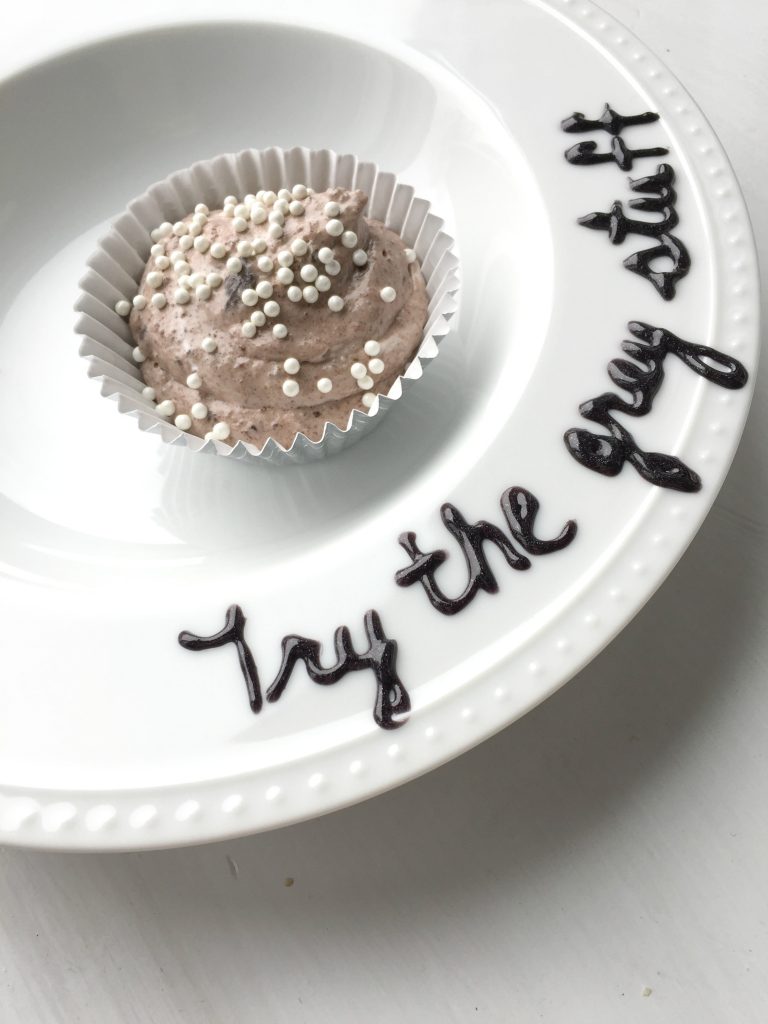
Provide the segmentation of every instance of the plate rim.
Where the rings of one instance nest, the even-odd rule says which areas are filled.
[[[727,452],[720,463],[709,464],[708,489],[686,510],[665,496],[678,535],[670,539],[662,571],[627,581],[627,566],[618,570],[614,559],[598,577],[602,599],[593,600],[584,621],[593,618],[591,641],[580,658],[570,661],[567,671],[547,676],[536,658],[528,662],[528,696],[506,715],[503,710],[504,687],[495,687],[497,715],[489,718],[462,698],[461,737],[452,737],[449,745],[435,730],[426,764],[405,756],[395,734],[385,737],[384,763],[389,767],[372,784],[361,761],[351,761],[342,743],[309,767],[301,760],[279,768],[282,775],[295,776],[279,785],[264,778],[264,770],[198,782],[192,797],[188,784],[77,793],[0,785],[0,838],[5,844],[61,850],[128,850],[190,845],[278,828],[340,809],[394,788],[451,760],[526,714],[571,679],[602,650],[642,608],[668,576],[690,544],[715,501],[737,451],[754,393],[759,352],[759,296],[756,243],[744,197],[726,152],[703,112],[662,60],[613,17],[588,0],[526,0],[556,18],[611,56],[634,85],[649,95],[668,123],[676,127],[706,129],[708,152],[695,155],[685,146],[686,159],[707,172],[712,182],[727,183],[732,194],[718,197],[714,184],[702,190],[706,205],[704,220],[710,221],[713,211],[727,203],[730,228],[742,230],[739,241],[746,256],[739,278],[746,286],[734,304],[750,313],[750,378],[739,400],[730,405]],[[112,39],[194,25],[234,25],[243,18],[171,20],[100,35],[52,52],[0,78],[0,87],[38,66]],[[331,32],[418,64],[433,63],[407,44],[351,32]],[[310,22],[258,16],[257,20],[280,26],[324,31]],[[498,660],[472,682],[497,675],[508,665],[509,657]],[[628,566],[637,538],[634,534],[621,560]],[[342,771],[325,763],[342,751]],[[300,810],[290,798],[299,786],[304,797]],[[552,627],[548,625],[530,644],[536,649]],[[457,700],[452,691],[437,703],[444,706]],[[682,110],[673,109],[671,97],[682,103]]]

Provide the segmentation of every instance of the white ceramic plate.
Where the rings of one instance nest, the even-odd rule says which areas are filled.
[[[363,799],[434,767],[498,730],[553,692],[602,648],[656,589],[696,532],[730,465],[747,413],[757,354],[757,266],[746,212],[727,160],[700,111],[659,61],[597,7],[554,0],[549,4],[497,4],[474,26],[471,63],[436,25],[433,60],[408,48],[271,23],[174,27],[107,40],[39,65],[0,84],[0,130],[7,141],[0,170],[3,237],[0,343],[0,560],[0,836],[3,842],[62,848],[129,848],[189,843],[279,826]],[[397,172],[444,213],[462,258],[463,304],[439,360],[409,397],[368,440],[323,464],[280,468],[243,465],[167,447],[118,416],[85,375],[72,330],[77,283],[95,240],[132,197],[173,169],[219,153],[275,144],[353,151]],[[580,466],[564,448],[564,430],[589,426],[578,404],[611,389],[606,366],[619,356],[628,321],[643,321],[741,360],[751,377],[739,391],[709,383],[671,355],[653,411],[642,418],[619,417],[645,450],[673,453],[702,477],[697,494],[652,486],[628,465],[612,479]],[[622,132],[630,147],[667,147],[676,175],[678,227],[693,264],[670,303],[621,262],[653,241],[633,234],[620,246],[575,223],[578,216],[636,198],[618,165],[572,166],[562,152],[582,140],[610,146],[609,134],[566,135],[559,122],[575,110],[595,119],[606,101],[624,115],[657,110],[661,120]],[[328,664],[335,628],[346,623],[362,652],[364,612],[375,608],[398,649],[397,670],[413,705],[406,721],[387,731],[373,721],[375,681],[369,668],[319,687],[297,666],[281,699],[252,714],[233,646],[193,653],[176,642],[180,630],[214,634],[233,602],[247,615],[246,635],[265,690],[279,667],[281,637],[295,632],[321,641]],[[503,524],[498,498],[510,485],[528,488],[542,503],[536,532],[551,538],[572,518],[579,530],[571,544],[515,572],[490,545],[486,547],[499,593],[481,593],[455,617],[436,612],[418,583],[403,590],[393,578],[409,561],[397,540],[413,530],[423,551],[444,547],[450,555],[436,578],[448,594],[461,592],[468,574],[439,516],[441,504],[450,501],[469,519]],[[654,173],[659,157],[636,160],[632,177]],[[290,88],[273,87],[290,65]]]

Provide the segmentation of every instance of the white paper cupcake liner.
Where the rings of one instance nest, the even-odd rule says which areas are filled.
[[[310,150],[298,147],[287,151],[277,148],[223,155],[174,173],[131,202],[90,256],[75,309],[80,313],[74,330],[81,336],[80,353],[88,362],[88,375],[101,381],[101,394],[116,400],[118,411],[135,418],[141,430],[159,435],[166,443],[246,461],[264,459],[273,463],[312,461],[334,453],[366,435],[422,375],[424,366],[437,356],[439,343],[449,331],[449,320],[457,309],[458,265],[453,239],[443,230],[443,221],[431,212],[429,201],[416,197],[412,187],[398,183],[394,174],[379,171],[375,164],[328,150]],[[378,395],[370,410],[353,410],[345,427],[327,422],[319,441],[298,434],[288,449],[270,437],[261,448],[245,442],[206,441],[180,429],[156,413],[154,403],[142,397],[143,378],[132,358],[133,341],[127,322],[114,311],[117,300],[135,295],[150,253],[150,232],[163,221],[175,222],[189,215],[198,202],[219,209],[225,194],[243,195],[261,190],[289,187],[299,181],[319,192],[334,186],[363,189],[370,197],[365,216],[380,221],[397,233],[415,252],[425,279],[429,299],[427,324],[415,356],[387,393]]]

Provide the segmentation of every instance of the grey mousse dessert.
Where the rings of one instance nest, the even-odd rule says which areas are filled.
[[[363,216],[369,198],[361,191],[335,187],[321,193],[297,184],[293,188],[225,198],[222,210],[210,210],[202,203],[183,221],[163,224],[152,232],[153,246],[136,297],[117,303],[116,312],[129,318],[136,359],[145,381],[144,397],[156,401],[156,411],[185,432],[234,444],[238,439],[261,448],[270,437],[288,449],[298,433],[319,441],[328,421],[345,429],[353,409],[369,410],[377,393],[385,394],[417,353],[427,318],[428,299],[424,279],[414,253],[387,226]]]

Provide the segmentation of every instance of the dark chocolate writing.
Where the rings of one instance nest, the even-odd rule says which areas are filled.
[[[374,609],[364,615],[364,627],[369,648],[360,654],[354,648],[349,629],[345,626],[338,627],[334,636],[336,662],[324,668],[320,660],[321,645],[318,641],[295,635],[283,637],[281,666],[266,692],[266,702],[271,703],[278,701],[284,691],[298,661],[302,661],[311,680],[320,685],[334,684],[350,672],[371,669],[377,684],[373,712],[374,722],[383,729],[394,729],[404,724],[411,707],[409,695],[398,675],[396,666],[397,642],[384,634],[380,617]],[[244,633],[246,619],[239,605],[232,605],[227,610],[223,629],[210,636],[202,636],[186,631],[180,633],[178,639],[181,646],[192,651],[209,650],[232,642],[236,649],[251,709],[255,714],[261,711],[263,703],[257,667]]]
[[[568,133],[580,133],[603,130],[613,136],[608,152],[598,152],[597,143],[590,141],[580,142],[566,150],[565,156],[569,163],[577,165],[592,165],[614,161],[623,170],[631,170],[634,160],[644,157],[667,155],[668,149],[661,147],[633,150],[629,149],[620,137],[622,130],[627,127],[652,123],[660,119],[656,112],[647,112],[636,115],[620,115],[606,103],[603,111],[598,119],[588,119],[582,112],[575,112],[561,122],[561,129]]]
[[[621,244],[630,233],[656,237],[674,228],[678,222],[678,217],[675,210],[671,205],[661,209],[662,217],[657,221],[648,221],[628,218],[624,213],[622,203],[615,200],[609,213],[595,212],[578,218],[578,223],[593,230],[603,230],[607,232],[609,240],[612,244]]]
[[[674,171],[669,164],[660,164],[655,174],[629,181],[630,189],[637,192],[656,193],[629,202],[630,207],[644,212],[661,214],[659,220],[643,220],[628,217],[624,212],[622,203],[615,200],[609,212],[594,212],[578,218],[578,223],[590,229],[605,231],[611,244],[621,244],[629,234],[654,237],[659,242],[656,246],[634,253],[623,261],[626,268],[650,281],[665,300],[674,298],[677,283],[686,276],[690,268],[690,256],[683,243],[669,232],[680,222],[675,208],[676,194],[673,187]],[[669,259],[673,266],[668,270],[652,269],[653,262],[663,258]]]
[[[680,221],[675,207],[676,195],[673,188],[674,170],[667,163],[659,165],[656,174],[629,181],[631,191],[656,194],[630,201],[629,206],[638,211],[661,214],[658,220],[645,220],[626,216],[621,201],[614,201],[608,212],[594,212],[578,218],[578,223],[593,230],[605,231],[611,244],[622,244],[629,234],[653,237],[658,242],[655,246],[632,254],[623,261],[625,267],[650,282],[667,302],[674,298],[677,284],[688,274],[691,263],[689,254],[683,242],[671,233]],[[614,161],[622,170],[630,170],[635,160],[645,157],[667,155],[668,149],[661,147],[631,150],[627,147],[620,136],[625,127],[654,123],[660,116],[654,112],[631,115],[620,115],[607,104],[597,119],[589,119],[578,111],[561,122],[561,129],[569,134],[603,130],[612,136],[609,152],[599,152],[597,143],[590,141],[579,142],[564,152],[570,164],[590,165]],[[667,269],[660,269],[659,261],[672,263]]]
[[[667,155],[669,151],[663,147],[657,147],[637,149],[630,149],[619,136],[611,140],[610,149],[606,152],[600,152],[596,143],[592,141],[579,142],[565,151],[565,156],[569,163],[576,165],[593,165],[610,162],[615,162],[622,171],[631,170],[635,160],[645,157],[654,157]]]
[[[660,120],[657,112],[646,112],[635,115],[622,115],[613,110],[607,102],[599,118],[595,119],[588,119],[582,112],[575,112],[561,122],[561,129],[568,133],[581,133],[602,130],[614,136],[618,136],[625,127],[648,124]]]
[[[421,552],[413,532],[402,533],[398,541],[411,559],[411,565],[398,571],[395,576],[396,583],[405,588],[419,581],[433,607],[443,614],[451,616],[466,607],[480,590],[490,593],[498,593],[499,586],[485,555],[484,544],[490,543],[497,547],[510,567],[517,570],[528,570],[531,565],[530,559],[515,547],[515,542],[528,554],[534,556],[547,554],[561,549],[571,543],[577,530],[575,522],[568,521],[558,536],[550,541],[537,538],[534,531],[539,502],[532,493],[520,487],[511,487],[502,494],[500,503],[512,540],[498,527],[485,521],[470,524],[453,504],[446,503],[441,506],[441,518],[446,528],[458,544],[467,566],[468,581],[463,592],[455,598],[447,597],[435,579],[435,572],[449,557],[443,549]]]
[[[596,434],[582,428],[569,429],[564,436],[567,448],[576,460],[588,468],[608,476],[617,476],[626,461],[647,481],[655,485],[686,492],[698,491],[701,487],[700,477],[676,456],[642,451],[631,434],[613,417],[613,411],[639,417],[649,413],[664,378],[664,361],[668,354],[675,355],[691,370],[709,382],[730,389],[742,389],[748,378],[747,371],[739,361],[712,348],[683,340],[666,330],[638,322],[629,322],[628,329],[635,339],[621,342],[621,349],[636,362],[618,358],[609,362],[608,373],[613,384],[629,394],[628,400],[610,391],[582,404],[579,409],[583,417],[599,424],[609,431],[608,435]]]

